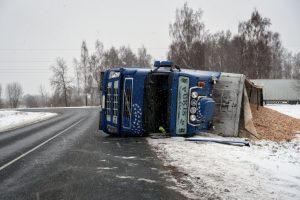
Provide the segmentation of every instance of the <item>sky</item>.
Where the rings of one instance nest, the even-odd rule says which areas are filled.
[[[155,60],[165,60],[170,42],[169,31],[169,24],[174,22],[176,9],[182,7],[185,2],[195,10],[202,9],[203,13],[202,19],[207,30],[211,33],[224,30],[230,30],[233,34],[237,33],[239,22],[248,20],[255,7],[264,17],[270,18],[272,23],[271,30],[279,32],[284,46],[293,53],[300,52],[300,1],[296,0],[192,0],[153,0],[149,1],[137,0],[125,0],[121,1],[111,0],[104,1],[98,0],[0,0],[0,83],[4,89],[8,83],[16,81],[22,85],[25,94],[38,94],[39,86],[43,85],[50,94],[52,91],[49,80],[51,76],[50,66],[55,64],[56,57],[62,57],[66,60],[71,72],[73,58],[80,58],[80,48],[82,40],[86,40],[90,52],[94,52],[94,44],[97,39],[103,42],[105,48],[116,47],[123,45],[129,46],[135,53],[140,46],[144,45]]]

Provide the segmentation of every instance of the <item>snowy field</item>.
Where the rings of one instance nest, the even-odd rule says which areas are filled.
[[[295,118],[300,119],[300,107],[299,103],[298,105],[280,104],[269,104],[264,107],[266,107],[282,113]]]
[[[184,176],[177,180],[178,186],[184,194],[188,197],[196,199],[216,198],[227,199],[300,199],[300,134],[297,138],[289,142],[276,143],[269,141],[264,141],[252,142],[251,147],[240,147],[214,143],[196,142],[185,141],[184,138],[178,137],[162,139],[153,139],[149,138],[148,141],[153,147],[166,166],[175,166]],[[300,118],[299,105],[284,105],[280,106],[276,105],[271,107],[286,114],[293,113],[294,117]]]
[[[0,132],[1,132],[14,129],[20,127],[21,127],[38,122],[51,118],[57,115],[56,113],[38,112],[27,112],[11,110],[0,110]]]

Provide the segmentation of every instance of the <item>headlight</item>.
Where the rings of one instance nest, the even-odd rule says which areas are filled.
[[[196,107],[191,107],[190,110],[191,113],[194,114],[195,114],[197,110]]]
[[[198,97],[198,93],[194,91],[193,93],[192,91],[191,97],[193,98],[197,98]]]
[[[197,104],[197,100],[196,99],[192,99],[191,102],[191,106],[196,106]]]
[[[196,120],[196,116],[194,115],[190,115],[190,121],[195,121]]]

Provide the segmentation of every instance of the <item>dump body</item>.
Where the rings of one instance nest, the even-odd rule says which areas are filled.
[[[100,129],[109,134],[124,135],[141,135],[158,132],[163,129],[172,136],[180,135],[189,136],[201,131],[210,129],[212,127],[216,104],[212,97],[212,93],[214,85],[220,77],[221,73],[195,70],[188,70],[172,69],[174,63],[170,62],[156,62],[156,69],[128,68],[116,68],[105,71],[102,81],[102,110],[100,114]]]

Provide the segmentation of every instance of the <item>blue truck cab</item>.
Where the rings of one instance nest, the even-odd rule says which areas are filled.
[[[209,129],[212,125],[212,121],[216,104],[212,97],[212,92],[213,86],[219,78],[221,73],[195,70],[191,70],[181,69],[170,61],[155,61],[154,68],[115,68],[106,70],[103,75],[101,84],[102,94],[102,109],[100,113],[100,129],[107,133],[122,136],[138,136],[145,135],[149,133],[158,133],[162,127],[170,136],[191,136],[198,132]]]

